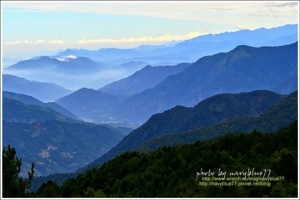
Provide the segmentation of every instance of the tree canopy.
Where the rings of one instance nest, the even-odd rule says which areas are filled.
[[[22,160],[16,156],[16,152],[15,148],[11,147],[8,144],[8,147],[3,149],[3,197],[29,197],[30,195],[31,194],[27,191],[31,186],[31,181],[33,177],[34,171],[34,163],[32,163],[31,169],[32,170],[28,172],[28,179],[23,179],[23,178],[19,176],[19,174],[21,170]]]

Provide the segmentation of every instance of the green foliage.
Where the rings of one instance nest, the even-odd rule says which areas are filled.
[[[68,179],[60,188],[60,196],[63,197],[174,197],[297,197],[298,193],[298,189],[297,180],[298,174],[297,161],[298,157],[297,148],[298,148],[297,137],[298,131],[297,120],[288,127],[280,129],[277,133],[264,133],[254,130],[250,134],[240,133],[229,134],[213,140],[202,142],[198,141],[193,144],[178,145],[171,147],[165,146],[155,151],[147,153],[129,152],[124,153],[105,163],[98,169],[89,170],[74,179]],[[209,186],[205,187],[199,185],[199,181],[195,181],[196,172],[200,172],[201,168],[205,171],[211,170],[216,172],[220,169],[227,172],[244,171],[254,168],[256,172],[265,169],[271,169],[271,177],[284,176],[284,181],[271,182],[271,187],[264,187],[254,186],[250,187],[244,186],[233,186],[229,187]]]
[[[223,135],[232,132],[250,132],[254,129],[263,132],[276,132],[282,127],[288,126],[292,122],[298,118],[297,105],[298,107],[298,91],[295,91],[287,97],[280,101],[267,111],[259,117],[241,116],[235,117],[227,120],[222,123],[193,130],[177,134],[169,134],[158,137],[143,143],[138,147],[134,149],[138,151],[143,152],[153,151],[165,145],[170,145],[168,146],[190,143],[192,143],[198,140],[204,141],[205,140],[209,140]],[[239,98],[250,98],[249,93],[239,96]],[[268,98],[274,98],[274,94],[270,93],[265,93]],[[261,94],[257,96],[257,101],[261,100],[262,96]],[[254,102],[254,100],[250,101],[248,99],[247,103]],[[259,110],[257,105],[252,107],[255,107]],[[257,93],[262,93],[262,91],[258,91]],[[266,103],[259,103],[263,105]]]
[[[153,115],[147,122],[127,135],[119,144],[112,149],[104,156],[99,158],[87,166],[80,170],[81,172],[94,167],[99,167],[105,162],[124,152],[135,150],[143,152],[153,151],[165,145],[174,145],[192,143],[198,140],[208,140],[232,132],[251,132],[256,126],[265,127],[260,124],[261,118],[257,115],[263,115],[267,110],[271,110],[275,107],[286,99],[294,106],[298,102],[288,97],[264,90],[235,94],[223,94],[217,95],[202,101],[198,105],[193,108],[189,108],[181,106],[177,106],[162,113]],[[275,122],[279,122],[284,121],[284,123],[272,123],[273,126],[268,126],[263,131],[276,131],[297,119],[297,109],[289,109],[289,112],[284,111],[280,118],[278,112],[273,112],[272,116]],[[298,94],[296,92],[292,94]]]
[[[165,112],[153,116],[144,124],[139,128],[132,132],[131,136],[127,141],[127,146],[139,145],[148,140],[162,135],[174,133],[180,133],[208,126],[215,125],[238,116],[251,116],[256,117],[268,110],[282,100],[285,97],[274,92],[259,90],[251,92],[236,94],[222,94],[211,97],[202,101],[193,108],[188,108],[181,106],[177,106]],[[139,138],[139,140],[133,140],[132,137]],[[137,135],[141,135],[140,137],[136,137]]]
[[[43,183],[36,192],[35,195],[37,197],[59,197],[59,195],[60,187],[55,183],[50,180],[50,181],[46,182],[48,183]]]
[[[28,179],[22,179],[24,178],[18,176],[21,170],[22,160],[17,157],[16,156],[16,152],[15,148],[11,147],[8,144],[7,150],[4,146],[3,151],[3,158],[2,156],[3,164],[3,171],[2,169],[3,175],[3,197],[26,197],[30,196],[28,190],[30,187],[31,181],[33,177],[34,171],[34,165],[32,162],[31,170],[28,174]]]
[[[102,191],[102,190],[93,191],[95,190],[91,187],[88,187],[84,193],[83,197],[98,197],[105,198],[106,196]]]

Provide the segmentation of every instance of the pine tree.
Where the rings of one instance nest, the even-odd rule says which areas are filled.
[[[15,148],[11,147],[8,144],[7,150],[4,146],[3,151],[3,197],[25,197],[29,196],[29,194],[27,190],[31,187],[31,181],[33,177],[34,171],[34,164],[32,163],[31,171],[29,172],[28,173],[28,179],[24,179],[17,174],[20,174],[22,161],[17,157],[16,156],[16,152]]]

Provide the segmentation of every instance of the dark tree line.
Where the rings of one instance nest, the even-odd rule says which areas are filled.
[[[155,151],[147,153],[131,152],[124,153],[105,163],[99,168],[90,170],[66,181],[61,186],[51,181],[42,184],[36,192],[29,194],[33,197],[298,197],[298,131],[297,120],[295,122],[275,133],[263,133],[255,130],[248,134],[240,133],[228,134],[210,141],[202,142],[198,141],[193,144],[189,144],[173,146],[165,146]],[[196,172],[199,172],[201,168],[206,171],[210,170],[217,172],[220,168],[224,171],[230,172],[235,171],[244,171],[250,168],[255,168],[255,170],[272,169],[271,177],[284,176],[284,180],[271,182],[270,187],[264,186],[254,186],[250,187],[244,186],[211,186],[207,187],[199,185],[199,181],[195,180]]]
[[[31,186],[31,181],[33,177],[34,171],[34,164],[32,163],[31,170],[32,171],[28,172],[28,179],[23,179],[23,178],[19,176],[19,174],[21,170],[22,160],[16,156],[16,152],[15,148],[8,146],[7,148],[3,147],[3,158],[2,156],[3,164],[3,180],[2,178],[3,184],[2,188],[3,192],[3,197],[30,197],[32,194],[28,192],[28,190]]]

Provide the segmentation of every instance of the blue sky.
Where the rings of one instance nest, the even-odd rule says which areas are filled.
[[[263,27],[268,28],[281,26],[287,24],[298,24],[299,6],[298,1],[268,1],[262,2],[256,1],[241,2],[237,1],[203,2],[190,1],[160,2],[151,1],[145,2],[91,1],[57,2],[53,1],[43,2],[21,2],[1,1],[2,27],[2,53],[4,57],[21,57],[27,53],[47,50],[56,51],[71,48],[97,49],[110,47],[123,48],[130,48],[145,44],[161,44],[175,40],[179,41],[189,39],[201,35],[246,29],[252,30]]]

